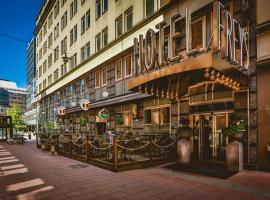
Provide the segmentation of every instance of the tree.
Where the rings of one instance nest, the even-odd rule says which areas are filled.
[[[25,130],[27,127],[26,123],[23,121],[22,116],[23,115],[21,107],[20,108],[17,104],[13,103],[15,104],[12,104],[10,108],[8,108],[7,113],[8,116],[11,116],[12,120],[12,124],[15,130],[15,132]]]

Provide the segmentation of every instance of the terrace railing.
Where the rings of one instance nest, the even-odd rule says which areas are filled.
[[[58,154],[66,156],[92,164],[115,171],[120,171],[135,168],[142,168],[165,162],[176,158],[176,151],[177,137],[174,135],[153,135],[127,136],[87,136],[83,138],[78,138],[70,135],[60,134],[57,143]]]

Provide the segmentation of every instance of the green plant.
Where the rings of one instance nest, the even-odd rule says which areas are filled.
[[[222,132],[225,136],[232,137],[236,134],[240,132],[244,132],[245,131],[245,127],[244,123],[246,119],[246,115],[243,115],[245,114],[235,112],[230,116],[229,125],[230,126],[228,126],[222,130]]]
[[[180,119],[180,126],[176,129],[177,131],[186,130],[190,130],[191,132],[192,129],[189,125],[189,119],[188,118],[184,118],[184,117]]]

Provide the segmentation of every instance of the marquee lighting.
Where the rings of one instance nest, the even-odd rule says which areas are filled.
[[[208,67],[204,72],[204,76],[209,79],[230,88],[234,90],[240,90],[240,83],[233,79],[229,77],[224,74],[213,69],[209,74],[210,69]]]

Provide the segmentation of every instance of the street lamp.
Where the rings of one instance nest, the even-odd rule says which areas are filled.
[[[71,58],[67,56],[67,53],[65,52],[63,57],[62,58],[62,59],[65,65],[68,61],[69,63],[69,61]]]

